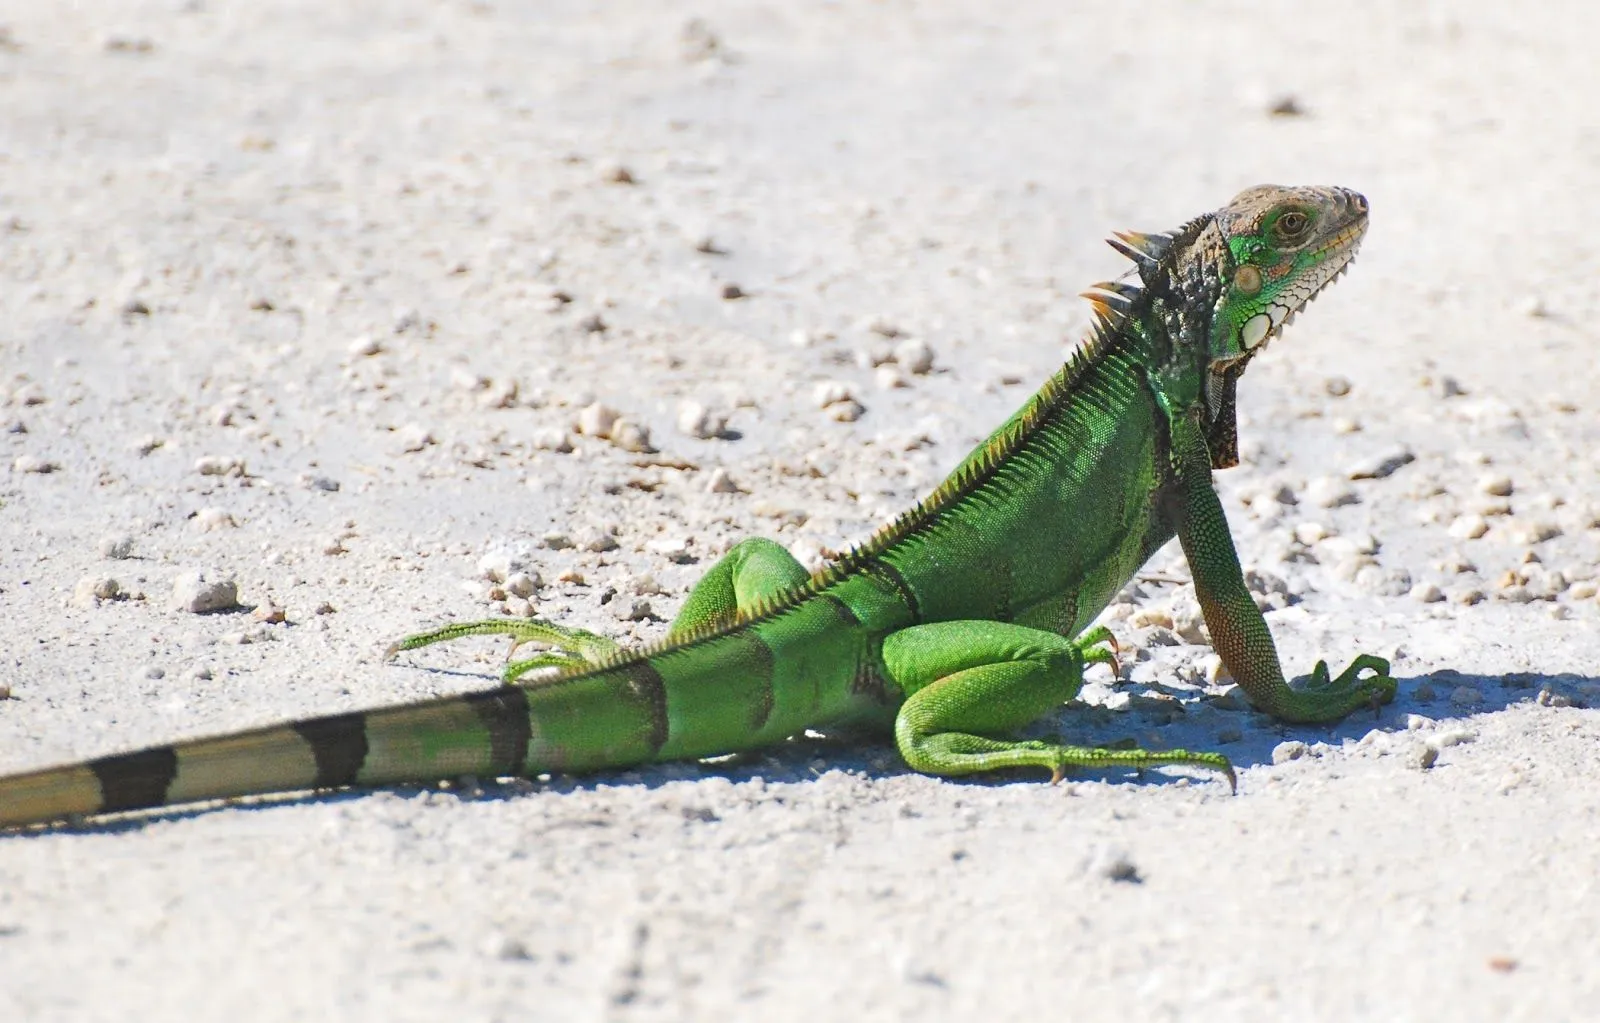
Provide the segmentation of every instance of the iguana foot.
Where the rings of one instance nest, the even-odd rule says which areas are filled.
[[[1315,723],[1337,720],[1360,708],[1367,707],[1376,708],[1393,700],[1397,689],[1397,680],[1390,675],[1390,663],[1384,658],[1363,654],[1357,656],[1339,676],[1332,678],[1326,661],[1318,661],[1308,681],[1300,687],[1291,689],[1282,706],[1272,709],[1275,716],[1292,722]]]
[[[1110,666],[1114,676],[1120,676],[1120,647],[1113,633],[1105,626],[1095,626],[1074,637],[1071,641],[1072,646],[1076,648],[1084,665],[1095,663],[1103,663]]]
[[[508,635],[514,639],[507,658],[525,643],[537,643],[547,648],[533,657],[509,663],[502,673],[503,680],[509,684],[531,671],[543,668],[560,668],[589,667],[620,649],[614,640],[584,630],[559,626],[539,619],[496,619],[448,625],[439,629],[404,637],[385,650],[385,659],[389,659],[399,652],[474,635]]]

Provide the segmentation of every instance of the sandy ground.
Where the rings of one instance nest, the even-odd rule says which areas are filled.
[[[1088,319],[1077,291],[1124,268],[1099,240],[1113,228],[1169,228],[1256,182],[1349,184],[1370,196],[1374,225],[1355,269],[1253,366],[1241,390],[1246,464],[1218,481],[1290,670],[1373,651],[1394,658],[1402,698],[1333,728],[1284,728],[1242,709],[1210,681],[1176,552],[1159,555],[1112,625],[1147,652],[1118,685],[1101,673],[1053,727],[1077,735],[1225,749],[1241,767],[1240,794],[1185,772],[952,782],[907,774],[883,740],[805,739],[735,762],[461,790],[407,788],[177,813],[142,822],[0,840],[0,1019],[943,1019],[947,1018],[1200,1019],[1592,1019],[1600,1015],[1600,709],[1600,528],[1592,359],[1600,292],[1591,198],[1600,192],[1600,85],[1587,4],[1340,4],[1336,19],[1248,3],[1015,4],[1001,21],[983,3],[301,2],[0,2],[0,628],[0,771],[19,770],[183,736],[484,686],[504,649],[485,641],[381,663],[389,639],[446,619],[532,612],[626,636],[653,637],[712,557],[743,535],[774,535],[810,561],[859,539],[926,490],[1057,365]],[[244,606],[283,608],[287,622],[173,609],[173,584],[192,571],[235,580]],[[582,408],[599,401],[649,432],[654,456],[571,432]],[[728,418],[721,437],[677,425],[686,401]],[[821,400],[847,391],[864,413],[845,423]],[[500,594],[484,571],[520,567],[531,577]]]

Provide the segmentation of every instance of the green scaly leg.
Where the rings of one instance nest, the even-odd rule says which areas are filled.
[[[748,538],[735,546],[709,570],[695,586],[668,630],[669,639],[722,623],[805,581],[810,574],[783,546],[764,538]],[[566,669],[591,667],[620,650],[615,640],[580,629],[561,626],[540,619],[493,619],[455,624],[406,637],[391,645],[385,653],[386,659],[402,651],[476,635],[508,635],[514,639],[508,657],[525,643],[537,643],[547,648],[532,657],[508,663],[501,677],[509,684],[531,671],[546,668]]]
[[[692,589],[680,611],[669,627],[668,638],[678,638],[686,634],[725,623],[807,580],[810,574],[783,546],[767,538],[751,537],[740,542],[714,564]]]
[[[1281,720],[1299,723],[1319,723],[1337,720],[1362,707],[1375,707],[1393,700],[1397,685],[1386,660],[1372,655],[1358,655],[1342,674],[1332,679],[1326,661],[1318,661],[1307,684],[1295,689],[1286,683],[1268,626],[1245,585],[1221,504],[1211,483],[1209,458],[1198,426],[1184,417],[1171,419],[1174,454],[1184,481],[1184,520],[1178,532],[1194,581],[1195,588],[1214,646],[1232,676],[1248,694],[1254,706]]]
[[[896,746],[910,767],[925,774],[958,775],[1015,767],[1045,767],[1058,782],[1068,767],[1152,767],[1162,765],[1187,765],[1219,771],[1234,785],[1233,767],[1222,754],[1182,750],[1154,751],[1073,746],[1044,741],[1000,739],[1062,705],[1078,693],[1085,663],[1114,663],[1115,655],[1109,631],[1099,626],[1074,639],[1009,623],[976,620],[934,623],[905,629],[886,637],[882,656],[889,675],[908,696],[895,719]]]
[[[543,668],[564,668],[594,664],[620,649],[614,640],[580,629],[559,626],[540,619],[492,619],[450,625],[434,630],[405,637],[391,645],[385,652],[386,660],[399,652],[476,635],[507,635],[514,638],[508,657],[525,643],[539,643],[551,648],[532,657],[509,663],[503,671],[503,681],[510,683],[532,670]]]

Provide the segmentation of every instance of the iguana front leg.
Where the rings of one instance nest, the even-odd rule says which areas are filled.
[[[1336,720],[1361,707],[1378,705],[1393,700],[1397,684],[1385,659],[1359,654],[1339,677],[1331,679],[1326,661],[1317,662],[1308,684],[1296,689],[1286,683],[1268,626],[1245,585],[1227,522],[1212,482],[1210,457],[1199,426],[1189,417],[1173,416],[1170,421],[1172,450],[1182,495],[1182,515],[1178,532],[1212,642],[1227,669],[1258,708],[1285,722],[1316,723]]]
[[[694,587],[667,632],[670,639],[726,621],[805,581],[810,575],[785,547],[769,539],[754,537],[740,542],[718,561]],[[591,666],[620,649],[614,640],[584,630],[562,626],[538,619],[493,619],[448,625],[436,630],[403,638],[386,650],[386,659],[401,651],[475,635],[507,635],[514,638],[510,654],[526,642],[540,643],[548,648],[532,657],[508,663],[502,675],[507,684],[536,669]]]
[[[976,620],[933,623],[903,629],[885,638],[882,655],[887,674],[908,696],[896,715],[894,738],[902,757],[914,770],[939,775],[960,775],[1006,768],[1031,767],[1047,768],[1058,781],[1067,767],[1147,767],[1182,764],[1220,771],[1233,783],[1234,773],[1227,758],[1217,753],[1180,750],[1156,751],[1086,747],[1005,737],[1075,697],[1080,687],[1085,663],[1113,661],[1109,630],[1095,627],[1076,639],[1009,623]]]

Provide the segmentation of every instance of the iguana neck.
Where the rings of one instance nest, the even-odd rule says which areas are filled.
[[[1143,287],[1114,327],[1138,330],[1145,344],[1160,362],[1159,371],[1168,376],[1185,377],[1193,375],[1205,400],[1200,403],[1203,427],[1213,468],[1227,468],[1238,464],[1236,409],[1237,380],[1244,367],[1243,359],[1227,365],[1214,365],[1209,358],[1211,331],[1226,328],[1217,315],[1234,261],[1214,215],[1209,214],[1193,219],[1172,233],[1160,258],[1135,262]]]

